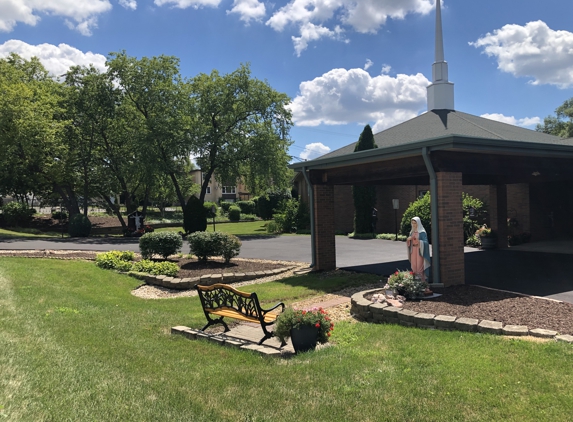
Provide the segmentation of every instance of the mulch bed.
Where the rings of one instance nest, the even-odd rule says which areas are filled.
[[[500,321],[507,325],[526,325],[529,329],[540,328],[556,331],[560,334],[566,334],[573,335],[573,304],[519,295],[468,285],[458,285],[440,289],[435,289],[436,293],[444,294],[437,298],[419,301],[406,301],[403,309],[409,309],[417,312],[460,317],[474,318],[480,320]]]
[[[179,259],[178,264],[181,268],[177,276],[180,278],[195,277],[208,274],[237,273],[242,273],[269,270],[284,268],[285,265],[270,262],[266,261],[234,259],[226,265],[222,259],[211,259],[204,264],[194,259]]]

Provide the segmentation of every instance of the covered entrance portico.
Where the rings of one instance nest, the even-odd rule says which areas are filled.
[[[498,248],[507,248],[507,185],[519,183],[530,186],[530,202],[535,205],[540,201],[552,201],[535,193],[548,191],[543,186],[563,186],[565,196],[570,196],[573,178],[573,145],[565,140],[492,121],[486,121],[490,128],[480,126],[481,131],[488,132],[487,137],[456,135],[428,138],[418,141],[406,138],[402,144],[398,139],[393,145],[384,146],[385,132],[379,133],[382,142],[376,139],[379,149],[331,156],[290,166],[296,170],[304,172],[312,190],[313,228],[313,262],[317,270],[329,270],[336,267],[335,224],[334,185],[429,185],[432,199],[432,219],[433,281],[446,286],[465,283],[465,270],[463,232],[462,193],[464,185],[487,185],[489,189],[490,226],[498,233]],[[481,123],[484,119],[449,110],[434,110],[405,123],[418,128],[442,126],[447,131],[461,117],[465,122],[465,133],[476,127],[475,122],[468,122],[469,116]],[[563,224],[564,213],[554,213],[552,229]],[[504,129],[505,139],[498,135]]]

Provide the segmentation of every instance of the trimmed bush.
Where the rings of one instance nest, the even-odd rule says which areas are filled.
[[[223,256],[226,263],[239,254],[241,245],[240,241],[236,236],[220,232],[197,232],[188,236],[188,240],[190,247],[191,253],[195,255],[202,262],[206,262],[209,257],[218,256]]]
[[[259,216],[260,217],[265,220],[270,220],[274,213],[278,212],[281,201],[290,199],[291,197],[290,192],[280,191],[275,192],[269,192],[267,196],[262,196],[252,200],[256,202],[257,211]]]
[[[237,204],[240,208],[242,214],[255,214],[256,212],[256,206],[254,201],[238,201]]]
[[[199,231],[205,231],[207,226],[207,211],[199,199],[195,196],[191,196],[188,201],[185,208],[184,213],[184,230],[186,234],[187,234]]]
[[[136,272],[140,272],[147,273],[154,275],[164,275],[172,277],[176,276],[179,270],[179,267],[176,263],[164,261],[162,262],[156,262],[148,260],[141,260],[133,263],[131,270]]]
[[[105,269],[111,269],[119,271],[130,271],[132,266],[132,262],[134,258],[134,253],[130,251],[108,251],[110,252],[97,253],[95,262],[98,267]]]
[[[21,203],[13,201],[3,206],[4,223],[9,227],[23,226],[27,226],[30,221],[33,214],[29,210],[26,204]]]
[[[88,217],[82,214],[75,214],[70,218],[68,228],[68,232],[71,237],[88,237],[90,234],[92,225]]]
[[[233,222],[237,222],[240,220],[241,216],[241,210],[239,207],[235,206],[231,206],[229,209],[229,220]]]
[[[211,219],[217,216],[218,212],[218,208],[217,203],[205,201],[203,205],[206,210],[206,217],[210,219]],[[212,212],[212,207],[214,206],[215,208],[215,213]]]
[[[67,213],[64,211],[55,211],[51,213],[51,218],[54,219],[62,220],[66,220],[68,217]]]
[[[377,239],[388,240],[396,240],[396,234],[390,233],[382,233],[382,234],[375,235]],[[405,241],[407,240],[407,236],[399,234],[398,237],[398,241]]]
[[[151,259],[155,254],[160,255],[163,259],[167,259],[167,257],[180,251],[182,247],[182,238],[178,233],[172,232],[154,232],[150,233],[147,233],[142,236],[139,241],[139,247],[143,259]]]
[[[224,213],[227,214],[229,211],[230,207],[234,205],[234,203],[232,202],[224,201],[220,201],[220,205]]]

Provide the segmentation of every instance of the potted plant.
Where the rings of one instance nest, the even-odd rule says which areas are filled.
[[[397,294],[404,296],[408,299],[412,299],[424,297],[425,293],[428,288],[428,284],[424,281],[417,277],[415,275],[412,271],[397,271],[389,276],[385,289],[391,289]]]
[[[482,249],[494,249],[497,245],[497,237],[490,227],[489,229],[485,224],[477,230],[475,234],[480,240],[481,245]]]
[[[291,338],[296,353],[315,349],[317,343],[327,343],[334,327],[326,311],[321,308],[314,308],[311,310],[298,310],[291,308],[287,308],[284,312],[279,315],[275,325],[274,334],[283,342]]]

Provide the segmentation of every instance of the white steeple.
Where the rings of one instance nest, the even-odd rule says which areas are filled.
[[[433,80],[431,85],[427,87],[427,95],[428,111],[443,109],[454,110],[454,84],[448,81],[448,67],[447,63],[444,59],[444,54],[442,28],[441,11],[441,0],[436,0],[436,17],[435,40],[435,61],[432,66],[432,74]]]

